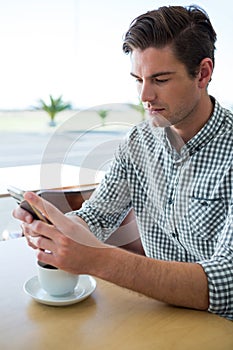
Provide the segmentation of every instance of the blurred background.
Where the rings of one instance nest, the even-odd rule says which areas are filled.
[[[32,181],[35,167],[48,163],[56,162],[70,166],[106,170],[111,161],[116,147],[130,127],[143,119],[142,110],[129,107],[139,103],[134,79],[130,75],[130,59],[122,51],[122,38],[134,17],[163,5],[192,5],[192,1],[129,0],[0,0],[0,46],[1,50],[0,61],[0,238],[16,237],[21,233],[20,223],[11,217],[12,210],[16,205],[15,201],[6,195],[6,187],[16,181],[26,190]],[[232,16],[233,4],[232,0],[196,0],[195,3],[206,10],[217,33],[216,66],[208,91],[218,99],[221,104],[228,108],[233,108],[232,88],[233,74],[232,66],[233,58],[232,42],[233,28]],[[62,96],[62,104],[70,103],[72,108],[58,112],[53,128],[47,112],[41,109],[37,110],[39,98],[49,104],[49,94],[55,98]]]
[[[129,75],[130,67],[129,57],[125,56],[122,51],[122,37],[131,22],[137,15],[163,5],[189,5],[195,3],[206,10],[218,35],[216,55],[216,67],[209,90],[219,101],[227,107],[233,105],[230,85],[233,79],[232,63],[233,59],[233,52],[231,44],[233,31],[233,23],[232,18],[233,2],[229,0],[166,1],[154,0],[59,0],[0,0],[0,43],[1,47],[0,68],[0,109],[30,109],[40,98],[47,99],[50,93],[55,96],[63,95],[64,99],[70,101],[75,108],[85,108],[96,105],[108,103],[120,103],[137,102],[137,94],[134,81]]]

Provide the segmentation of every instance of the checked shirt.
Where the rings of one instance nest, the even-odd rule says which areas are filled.
[[[172,129],[166,128],[153,127],[148,120],[132,128],[125,140],[121,143],[110,168],[97,190],[79,211],[73,213],[83,218],[87,223],[91,231],[101,240],[105,240],[120,224],[129,211],[133,206],[142,242],[146,255],[152,258],[174,261],[195,262],[202,266],[208,278],[209,292],[209,311],[233,320],[233,165],[233,116],[231,112],[221,107],[218,102],[213,100],[215,104],[214,111],[211,117],[201,130],[177,152],[171,145],[169,134]]]

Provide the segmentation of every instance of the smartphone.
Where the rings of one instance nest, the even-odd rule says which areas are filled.
[[[45,222],[51,224],[51,223],[38,209],[31,205],[25,200],[23,196],[25,192],[25,191],[22,190],[18,188],[11,186],[7,188],[7,189],[10,195],[14,198],[21,208],[27,211],[32,215],[34,219],[40,220]]]

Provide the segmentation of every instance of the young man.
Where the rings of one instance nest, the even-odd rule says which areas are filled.
[[[130,55],[132,65],[131,74],[135,79],[141,99],[150,116],[149,120],[134,127],[119,149],[111,168],[90,200],[78,211],[64,217],[55,207],[30,192],[24,196],[29,202],[45,213],[54,225],[49,225],[32,219],[30,215],[18,207],[14,213],[15,217],[24,221],[24,232],[31,246],[38,249],[38,259],[68,271],[93,275],[167,303],[216,313],[229,319],[233,319],[233,239],[232,216],[233,190],[232,186],[233,136],[233,116],[212,97],[208,95],[207,88],[213,72],[216,34],[207,15],[202,10],[195,7],[186,8],[177,6],[163,7],[140,16],[133,21],[124,39],[123,50]],[[146,257],[102,243],[120,224],[131,208],[134,210],[141,239]]]

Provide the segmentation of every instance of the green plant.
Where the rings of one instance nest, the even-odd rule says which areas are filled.
[[[39,102],[39,106],[34,108],[38,109],[43,110],[48,113],[50,118],[50,122],[49,124],[50,126],[54,126],[56,125],[55,120],[54,121],[56,115],[60,112],[64,110],[70,109],[72,108],[71,104],[62,100],[62,96],[61,96],[56,99],[54,98],[50,95],[50,103],[47,104],[44,100],[40,99]]]
[[[105,121],[107,116],[109,112],[109,110],[101,109],[102,110],[97,110],[97,112],[100,117],[102,121],[102,126],[106,125],[105,124]]]
[[[132,108],[141,114],[141,117],[142,121],[145,120],[145,113],[146,113],[145,109],[141,100],[139,100],[138,104],[130,104],[131,109]]]

